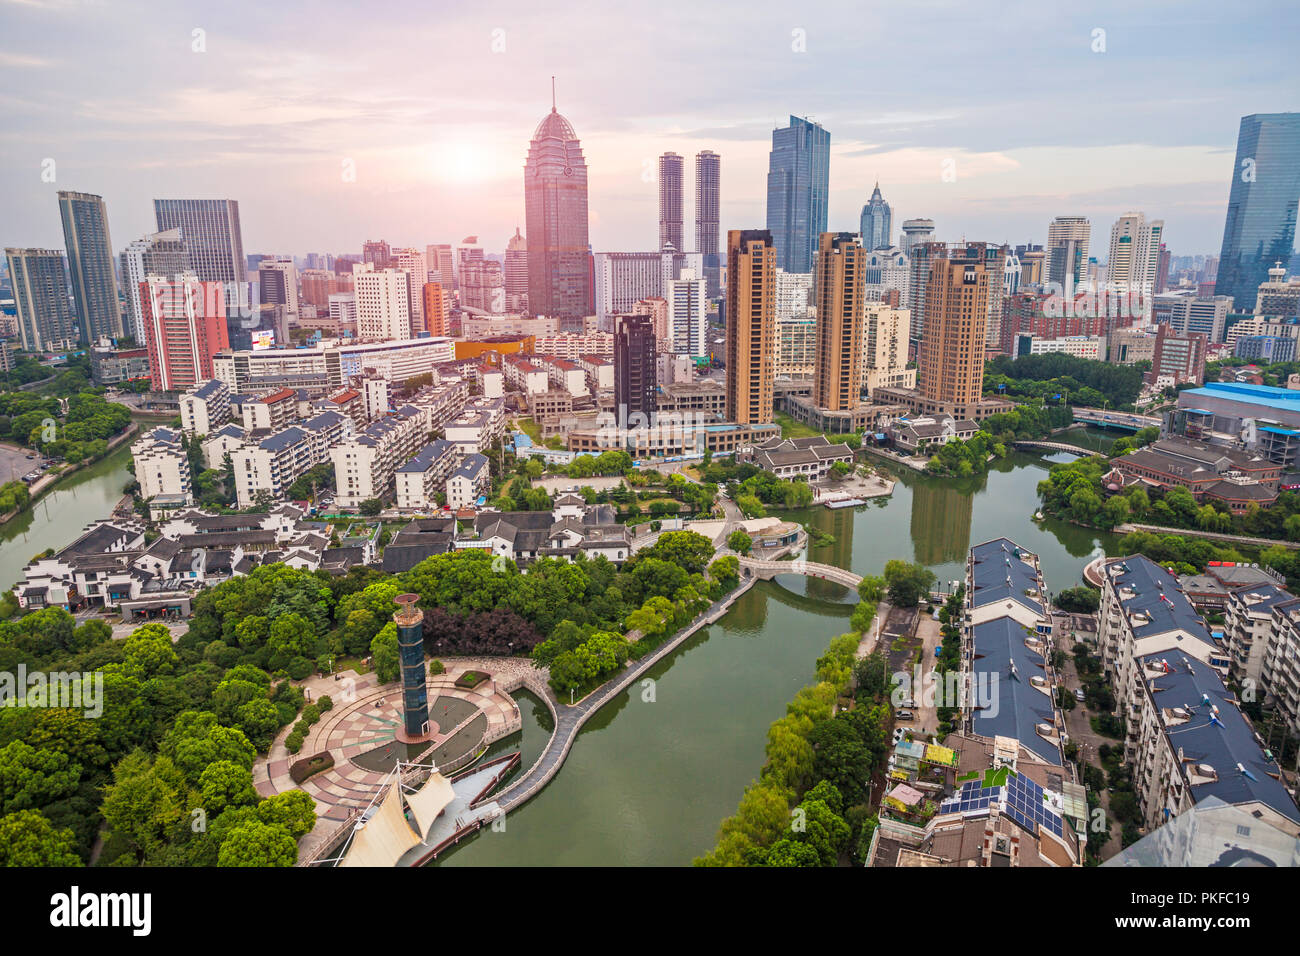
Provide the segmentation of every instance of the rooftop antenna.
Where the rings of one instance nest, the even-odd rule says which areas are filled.
[[[553,74],[552,78],[552,98],[553,102],[552,107],[552,111],[553,113],[557,112],[556,105],[556,96],[555,81],[555,77]]]

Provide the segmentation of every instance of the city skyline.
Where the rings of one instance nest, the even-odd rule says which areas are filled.
[[[670,150],[686,158],[709,148],[727,161],[721,228],[756,228],[764,222],[766,165],[771,133],[791,113],[810,116],[832,132],[828,229],[851,229],[878,178],[897,219],[933,218],[941,239],[1041,240],[1052,216],[1073,213],[1104,223],[1135,207],[1166,221],[1169,247],[1177,254],[1212,253],[1219,245],[1239,117],[1290,106],[1265,77],[1285,64],[1284,23],[1297,14],[1278,5],[1269,35],[1250,37],[1232,18],[1207,4],[1165,19],[1115,8],[1021,20],[1027,44],[1016,67],[1024,73],[1050,61],[1031,91],[1016,83],[987,24],[955,6],[934,5],[956,27],[952,41],[902,10],[840,16],[890,33],[944,69],[921,81],[884,81],[883,110],[863,108],[852,83],[818,84],[818,71],[854,76],[853,30],[839,29],[829,11],[791,19],[786,9],[760,5],[729,58],[697,57],[690,88],[623,74],[615,97],[598,80],[607,64],[654,44],[658,26],[620,34],[620,51],[584,46],[581,68],[572,55],[607,15],[593,12],[577,35],[519,7],[486,18],[443,13],[401,34],[359,21],[347,38],[314,36],[311,23],[298,19],[301,53],[248,39],[247,13],[174,10],[133,19],[128,6],[72,8],[6,4],[0,72],[12,89],[37,89],[8,103],[15,122],[0,144],[8,246],[58,247],[61,226],[49,208],[62,188],[104,196],[119,243],[151,233],[150,200],[165,196],[227,197],[241,202],[249,252],[344,252],[374,234],[407,246],[479,234],[489,249],[502,248],[522,218],[521,168],[530,131],[545,110],[554,73],[566,114],[579,129],[590,170],[591,239],[594,250],[654,248],[658,191],[655,157]],[[374,49],[398,59],[435,29],[456,54],[410,78],[364,69]],[[451,71],[481,70],[477,98],[432,98],[413,92],[446,85]],[[997,70],[1005,93],[955,94],[953,70]],[[155,52],[140,66],[120,62],[113,39],[126,26]],[[1064,86],[1084,91],[1069,116],[1043,109]],[[727,72],[745,64],[762,80],[751,89],[725,82]],[[1225,71],[1198,71],[1197,51],[1219,55]],[[1163,48],[1180,51],[1175,64],[1149,54]],[[258,9],[257,18],[283,26],[282,15]],[[1093,52],[1095,29],[1105,30],[1105,52]],[[45,160],[56,163],[53,183],[40,179]],[[690,10],[690,21],[704,24],[716,15]],[[55,120],[72,100],[72,122]],[[675,56],[702,52],[688,41]],[[159,85],[157,75],[176,75],[178,83]],[[1151,99],[1131,96],[1146,82]],[[956,179],[942,179],[948,159]]]

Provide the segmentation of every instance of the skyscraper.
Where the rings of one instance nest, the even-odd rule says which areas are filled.
[[[817,338],[813,398],[816,407],[834,411],[848,410],[860,404],[863,348],[862,340],[864,312],[863,249],[858,237],[852,233],[828,233],[821,234],[815,273],[814,299],[817,316]]]
[[[373,341],[406,339],[411,337],[411,329],[408,286],[409,274],[393,268],[378,270],[372,263],[360,263],[354,270],[357,317],[357,334],[359,339]]]
[[[1089,258],[1090,232],[1090,220],[1081,216],[1057,216],[1049,223],[1044,264],[1045,270],[1044,283],[1055,283],[1064,289],[1069,276],[1074,286],[1078,286],[1086,277]]]
[[[15,297],[20,337],[24,350],[41,351],[68,348],[76,344],[77,338],[75,318],[69,299],[64,255],[61,251],[29,248],[6,248],[9,277]]]
[[[681,271],[680,278],[668,280],[663,295],[668,307],[667,324],[672,352],[698,357],[709,354],[706,339],[707,325],[707,304],[705,280],[693,269],[687,268]]]
[[[860,221],[861,246],[868,251],[890,247],[892,234],[892,210],[888,203],[883,199],[877,182],[870,198],[862,209]]]
[[[154,275],[174,278],[191,270],[187,247],[181,236],[181,230],[177,228],[144,237],[128,244],[121,254],[121,271],[131,328],[127,329],[141,346],[146,342],[145,315],[140,286],[147,276]]]
[[[778,255],[777,266],[788,272],[811,272],[812,255],[821,234],[827,226],[830,133],[817,123],[791,115],[789,127],[773,129],[768,178],[766,222]]]
[[[1108,286],[1115,291],[1151,294],[1159,269],[1160,245],[1163,237],[1163,220],[1147,221],[1142,212],[1130,212],[1121,216],[1112,227],[1106,276]]]
[[[726,416],[728,421],[746,424],[769,423],[773,418],[776,333],[776,287],[777,251],[771,233],[766,230],[729,230],[727,239],[726,344]]]
[[[1000,258],[995,272],[989,269],[985,245],[973,243],[969,248],[951,250],[947,255],[934,257],[930,264],[930,279],[927,285],[926,308],[926,331],[919,350],[918,388],[925,403],[937,413],[963,419],[976,417],[975,407],[981,400],[989,297],[993,286],[1002,282]]]
[[[614,375],[615,397],[615,412],[621,426],[630,427],[632,415],[637,414],[644,416],[644,424],[649,426],[656,408],[656,343],[651,316],[642,314],[617,316],[614,347],[615,370]]]
[[[186,245],[192,270],[200,281],[235,282],[244,283],[248,281],[247,264],[243,249],[238,202],[233,200],[156,200],[154,204],[158,232],[179,228]],[[227,293],[227,304],[233,301]]]
[[[515,235],[509,239],[504,258],[504,278],[507,303],[507,308],[513,311],[519,311],[528,294],[528,268],[527,241],[517,226]]]
[[[1236,309],[1246,309],[1254,302],[1259,285],[1268,280],[1268,269],[1279,261],[1286,265],[1293,254],[1300,192],[1300,112],[1246,115],[1240,120],[1237,148],[1214,293],[1233,297]]]
[[[92,343],[101,337],[119,338],[123,332],[116,276],[112,259],[112,250],[105,205],[100,195],[60,190],[58,197],[72,288],[82,341]]]
[[[579,141],[571,124],[554,107],[537,126],[530,144],[524,174],[529,281],[529,312],[560,318],[579,318],[590,314],[593,305],[588,229],[588,198],[587,169]]]
[[[683,170],[683,158],[674,152],[666,152],[659,157],[658,164],[659,199],[659,228],[658,249],[662,250],[669,243],[676,252],[685,251],[683,243],[684,205]]]
[[[910,255],[913,247],[920,243],[934,240],[935,224],[932,219],[914,219],[904,220],[901,226],[900,248],[904,254]]]
[[[712,299],[720,294],[720,156],[708,149],[695,154],[695,215],[696,249],[703,257],[703,275],[706,281],[707,295]]]

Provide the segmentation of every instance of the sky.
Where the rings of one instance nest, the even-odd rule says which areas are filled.
[[[488,251],[499,251],[523,220],[523,165],[531,132],[550,107],[554,74],[559,108],[577,130],[590,171],[590,240],[595,251],[654,249],[657,241],[656,156],[670,150],[687,157],[687,217],[693,202],[693,154],[708,147],[722,156],[722,228],[763,228],[770,132],[794,114],[815,119],[831,132],[829,229],[857,231],[860,210],[877,179],[895,218],[932,217],[938,239],[1042,243],[1053,215],[1087,215],[1093,223],[1092,253],[1104,258],[1111,222],[1129,209],[1162,219],[1174,255],[1218,253],[1240,116],[1300,108],[1293,63],[1300,9],[1294,2],[1104,2],[1087,4],[908,2],[714,2],[450,4],[141,3],[112,0],[0,0],[0,245],[63,248],[56,192],[66,188],[104,195],[115,249],[154,230],[152,198],[237,198],[246,253],[359,252],[366,238],[418,246],[476,235]]]

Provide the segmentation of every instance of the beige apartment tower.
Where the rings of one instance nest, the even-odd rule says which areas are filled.
[[[910,310],[891,307],[884,303],[868,301],[866,305],[863,341],[863,377],[866,391],[871,395],[878,387],[915,389],[917,370],[907,368],[910,330]]]
[[[814,297],[817,319],[816,332],[817,338],[813,398],[816,407],[832,411],[851,410],[861,403],[864,303],[863,248],[856,234],[827,232],[820,235],[815,270]]]
[[[966,250],[952,250],[949,257],[935,259],[931,262],[926,302],[926,331],[920,347],[918,388],[928,407],[935,406],[944,413],[960,418],[975,418],[974,408],[981,400],[985,350],[985,337],[991,281],[1002,282],[1002,275],[990,276],[981,248],[977,244]]]
[[[745,424],[770,423],[773,419],[776,322],[776,251],[770,230],[730,230],[727,237],[726,406],[728,421]]]

